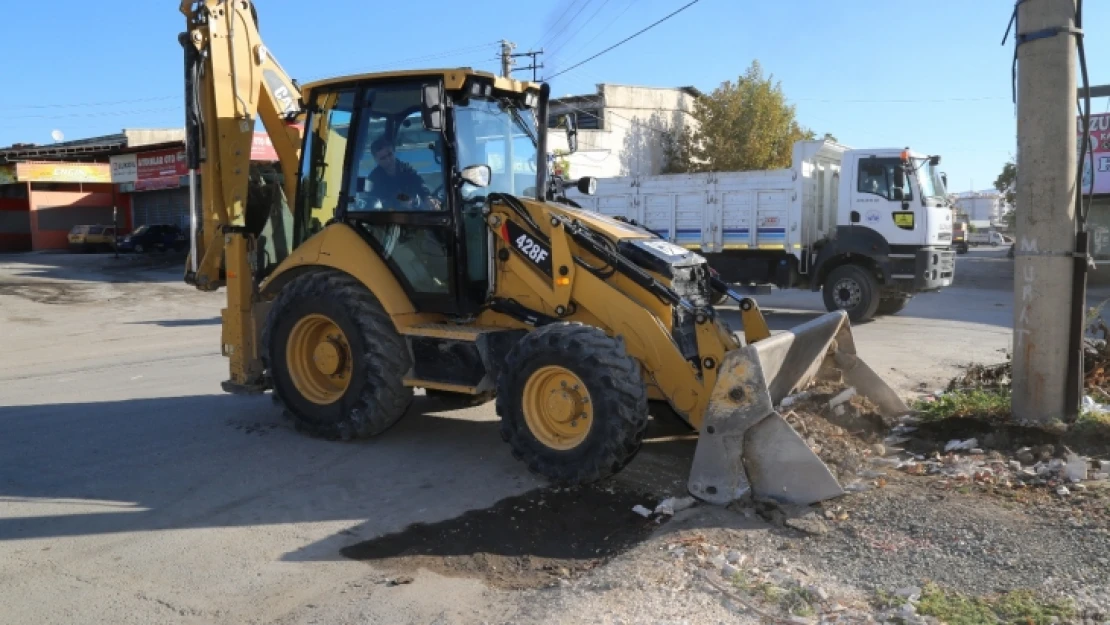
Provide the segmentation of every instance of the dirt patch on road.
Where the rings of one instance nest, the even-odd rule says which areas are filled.
[[[445,575],[477,578],[494,587],[517,589],[550,586],[586,573],[648,538],[659,523],[632,512],[635,505],[654,506],[656,502],[653,497],[610,483],[604,486],[536,490],[520,496],[505,499],[490,508],[469,512],[459,517],[438,523],[413,525],[400,532],[344,548],[341,552],[347,558],[366,561],[391,572],[411,574],[421,568]]]
[[[80,285],[41,281],[30,282],[0,281],[0,296],[5,295],[19,297],[33,302],[45,304],[66,305],[84,303],[90,301],[88,288]]]

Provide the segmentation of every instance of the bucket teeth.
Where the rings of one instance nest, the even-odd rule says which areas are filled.
[[[897,395],[857,354],[847,316],[843,311],[837,311],[728,353],[722,362],[703,422],[687,488],[695,497],[722,506],[749,494],[754,498],[804,506],[845,494],[832,472],[775,408],[786,396],[801,390],[817,378],[839,380],[876,404],[882,416],[893,417],[910,411]]]

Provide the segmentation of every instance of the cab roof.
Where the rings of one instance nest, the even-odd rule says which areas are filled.
[[[447,90],[463,89],[467,78],[473,76],[492,81],[494,90],[520,93],[532,90],[538,91],[541,86],[537,83],[498,76],[492,73],[473,69],[468,67],[457,68],[436,68],[368,73],[339,76],[313,81],[301,86],[302,97],[307,100],[311,92],[317,89],[336,84],[422,77],[441,77]]]

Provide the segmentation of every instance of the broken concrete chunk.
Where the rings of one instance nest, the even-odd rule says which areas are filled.
[[[811,396],[813,392],[805,391],[797,394],[788,396],[783,399],[780,405],[782,407],[788,407]]]
[[[1072,490],[1079,492],[1086,491],[1087,487],[1083,484],[1081,483],[1077,483],[1072,486]]]
[[[1056,491],[1058,495],[1062,496],[1066,496],[1070,494],[1070,493],[1069,489],[1065,486],[1060,486]]]
[[[1074,454],[1069,454],[1067,458],[1064,470],[1066,477],[1074,482],[1087,479],[1088,473],[1088,462],[1087,458]]]
[[[726,559],[728,563],[736,565],[742,564],[746,558],[738,551],[732,550],[726,555]]]
[[[900,445],[911,440],[909,437],[894,435],[896,436],[889,436],[884,439],[884,443],[889,446]]]
[[[810,513],[800,517],[787,519],[784,524],[789,527],[813,535],[822,535],[828,533],[828,527],[822,519],[815,513]]]
[[[1016,452],[1015,458],[1023,464],[1033,464],[1036,459],[1031,448],[1029,447],[1023,447]]]
[[[891,467],[895,468],[899,467],[902,463],[900,460],[892,458],[871,458],[869,462],[873,465],[881,467]]]
[[[981,455],[985,453],[983,449],[977,447],[970,449],[969,452],[974,455]]]
[[[824,602],[829,600],[830,596],[827,590],[822,587],[816,585],[812,585],[807,588],[807,590],[810,594],[818,598],[819,601]]]
[[[677,513],[685,510],[693,506],[695,502],[693,497],[676,498],[672,497],[664,500],[657,505],[655,509],[655,514],[673,515]]]
[[[870,447],[871,450],[875,457],[880,458],[884,457],[886,454],[886,448],[883,444],[877,443]]]
[[[739,568],[732,564],[725,562],[721,567],[721,575],[726,579],[731,579],[735,577],[739,572]]]
[[[958,450],[970,450],[977,447],[979,443],[977,439],[972,438],[962,441],[956,439],[950,440],[945,447],[945,452],[948,452]]]
[[[836,396],[829,400],[828,404],[830,408],[835,408],[849,401],[853,397],[857,395],[856,389],[853,386],[848,388]]]
[[[1009,461],[1008,465],[1010,469],[1016,472],[1022,471],[1022,463],[1016,460],[1011,460],[1013,461]]]
[[[651,517],[652,511],[647,508],[641,505],[637,505],[631,510],[635,513],[645,518]]]

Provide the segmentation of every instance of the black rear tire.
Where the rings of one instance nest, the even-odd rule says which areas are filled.
[[[509,354],[498,384],[496,408],[501,421],[501,437],[511,445],[513,456],[527,464],[530,471],[559,484],[569,485],[590,483],[617,473],[627,465],[640,449],[649,419],[648,397],[638,362],[626,352],[623,340],[610,337],[598,328],[578,323],[556,323],[539,328],[521,339]],[[584,439],[571,449],[559,449],[548,446],[532,432],[524,412],[524,395],[529,379],[540,370],[551,365],[571,372],[585,384],[592,407],[592,419]]]
[[[381,304],[367,288],[349,275],[333,270],[324,270],[303,275],[293,280],[280,291],[269,312],[262,336],[262,360],[271,381],[275,400],[283,406],[285,416],[293,421],[299,430],[321,438],[347,440],[370,437],[382,433],[401,419],[411,403],[414,392],[402,382],[411,365],[411,357],[406,344]],[[292,380],[287,361],[287,342],[294,325],[301,319],[312,314],[326,316],[343,331],[351,350],[351,379],[342,396],[327,406],[314,403],[301,394]]]
[[[878,281],[870,271],[858,265],[848,264],[835,268],[826,278],[822,289],[824,302],[828,311],[844,310],[852,323],[864,322],[874,317],[880,303]]]

